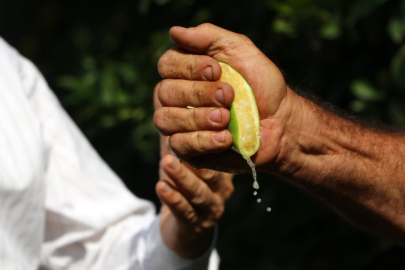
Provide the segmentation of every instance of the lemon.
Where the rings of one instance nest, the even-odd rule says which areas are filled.
[[[247,159],[256,153],[260,145],[260,119],[254,94],[252,88],[243,76],[231,66],[223,62],[219,62],[222,69],[222,74],[220,80],[229,84],[234,88],[234,100],[230,108],[230,121],[228,125],[228,129],[232,135],[233,143],[233,149],[235,149],[246,159]]]

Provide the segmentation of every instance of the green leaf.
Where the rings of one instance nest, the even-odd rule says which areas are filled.
[[[321,26],[320,31],[320,36],[326,39],[336,39],[340,37],[341,33],[341,31],[340,18],[336,16],[337,17],[331,17]]]
[[[272,27],[275,32],[278,33],[289,35],[293,35],[295,34],[295,30],[293,25],[288,21],[281,18],[276,18],[273,22],[273,23]]]
[[[364,80],[357,80],[353,82],[351,86],[351,90],[352,94],[360,100],[365,101],[378,101],[382,99],[383,95],[376,90],[370,83]]]
[[[118,84],[116,76],[111,66],[107,65],[104,69],[102,73],[101,84],[101,102],[108,107],[112,106],[115,102],[116,98],[115,97],[115,93],[118,89]]]
[[[395,18],[391,19],[388,25],[388,33],[394,42],[399,44],[403,42],[405,34],[405,19],[399,18]]]

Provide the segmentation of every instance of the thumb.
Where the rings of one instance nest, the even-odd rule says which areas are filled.
[[[253,44],[246,36],[232,32],[209,23],[205,23],[195,27],[185,28],[177,26],[171,28],[169,33],[171,38],[176,45],[183,49],[193,53],[204,54],[216,58],[215,56],[219,53],[229,48],[241,43],[252,45]],[[223,61],[227,59],[218,59],[217,60]]]

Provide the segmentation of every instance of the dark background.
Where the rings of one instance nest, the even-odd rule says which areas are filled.
[[[172,25],[193,26],[207,22],[247,35],[282,69],[288,82],[293,88],[319,96],[326,102],[343,109],[363,119],[398,127],[405,126],[405,1],[371,0],[279,0],[257,1],[132,0],[98,1],[50,0],[46,1],[2,0],[0,4],[0,35],[38,66],[67,110],[102,156],[136,195],[158,202],[153,188],[158,178],[158,135],[153,126],[152,94],[154,85],[160,80],[156,67],[158,59],[165,50],[172,46],[167,32]],[[221,269],[404,269],[404,250],[389,242],[372,237],[352,227],[321,202],[269,175],[259,174],[261,204],[257,204],[253,195],[251,174],[235,177],[236,192],[227,205],[227,210],[220,224],[218,250],[222,258]],[[272,213],[265,212],[267,205],[272,207]]]

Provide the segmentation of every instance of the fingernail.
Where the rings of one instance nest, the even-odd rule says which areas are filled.
[[[222,104],[226,103],[225,102],[224,98],[224,94],[223,89],[220,89],[216,91],[215,94],[215,99]]]
[[[162,181],[161,187],[162,185],[162,189],[165,194],[169,194],[172,190],[172,189],[167,183],[163,182]]]
[[[213,80],[213,69],[210,65],[209,67],[207,67],[203,70],[203,74],[206,79],[209,80]]]
[[[179,165],[175,157],[171,157],[169,163],[170,168],[174,170],[178,170],[179,169]]]
[[[214,110],[210,112],[209,117],[210,120],[217,123],[221,123],[222,118],[221,115],[220,109],[214,109]]]
[[[221,131],[221,132],[216,133],[213,135],[214,139],[218,142],[223,143],[225,142],[226,136],[225,131]]]

